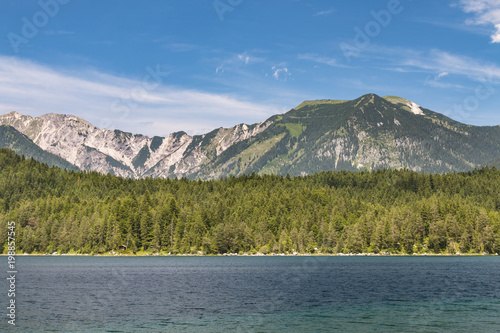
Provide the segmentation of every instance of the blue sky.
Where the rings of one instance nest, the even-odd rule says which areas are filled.
[[[396,95],[465,123],[477,125],[500,125],[500,0],[452,0],[448,1],[374,0],[339,1],[315,0],[150,0],[146,1],[48,0],[35,1],[1,0],[0,9],[0,115],[13,110],[34,116],[52,112],[79,115],[98,127],[117,128],[136,133],[165,136],[172,132],[183,130],[191,134],[205,133],[215,128],[262,121],[274,114],[285,112],[305,99],[353,99],[365,94]]]

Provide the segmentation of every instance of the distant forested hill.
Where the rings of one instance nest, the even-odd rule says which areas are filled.
[[[385,252],[398,253],[500,253],[500,170],[486,168],[459,174],[422,174],[406,170],[350,171],[324,172],[304,177],[246,175],[209,181],[193,181],[185,179],[126,179],[94,172],[66,171],[22,157],[6,149],[0,149],[0,243],[7,252],[7,221],[16,221],[16,245],[18,253],[65,252],[101,253],[127,246],[127,252],[216,253],[236,252],[289,253]]]

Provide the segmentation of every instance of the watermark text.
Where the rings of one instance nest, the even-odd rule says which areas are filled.
[[[19,47],[23,44],[28,44],[31,39],[35,38],[38,34],[40,29],[44,27],[49,23],[50,19],[55,17],[59,13],[60,5],[65,5],[71,1],[69,0],[39,0],[38,4],[41,9],[32,15],[31,19],[24,16],[21,19],[22,23],[20,34],[8,32],[7,37],[15,53],[19,53]]]
[[[16,314],[16,297],[16,274],[17,274],[15,257],[16,253],[15,223],[15,221],[8,222],[8,229],[7,233],[8,239],[8,262],[7,279],[9,283],[9,288],[7,293],[9,301],[9,305],[7,307],[7,317],[9,318],[8,323],[15,326]]]

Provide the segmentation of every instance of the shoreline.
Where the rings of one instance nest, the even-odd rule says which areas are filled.
[[[140,254],[120,253],[116,252],[114,253],[96,254],[60,253],[62,254],[54,253],[50,254],[46,253],[28,253],[16,254],[15,257],[26,256],[32,256],[47,257],[51,256],[60,257],[130,257],[302,257],[382,257],[460,257],[483,256],[498,256],[498,253],[489,254],[487,253],[468,253],[464,254],[460,253],[454,254],[425,253],[421,254],[417,253],[409,254],[396,254],[386,253],[382,254],[378,253],[348,253],[326,254],[322,253],[316,254],[306,253],[286,254],[280,253],[282,254],[264,254],[260,253],[254,254],[250,254],[246,253],[242,254],[231,253],[217,254],[163,254],[158,253],[146,254]],[[10,256],[7,254],[0,254],[0,256],[6,257]]]

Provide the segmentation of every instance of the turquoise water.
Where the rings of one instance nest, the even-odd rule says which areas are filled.
[[[18,257],[18,272],[16,285],[17,325],[13,330],[7,323],[7,317],[0,326],[1,331],[39,332],[302,332],[500,332],[500,257],[58,257],[46,256],[41,257]],[[2,281],[2,304],[7,305],[7,283]]]

